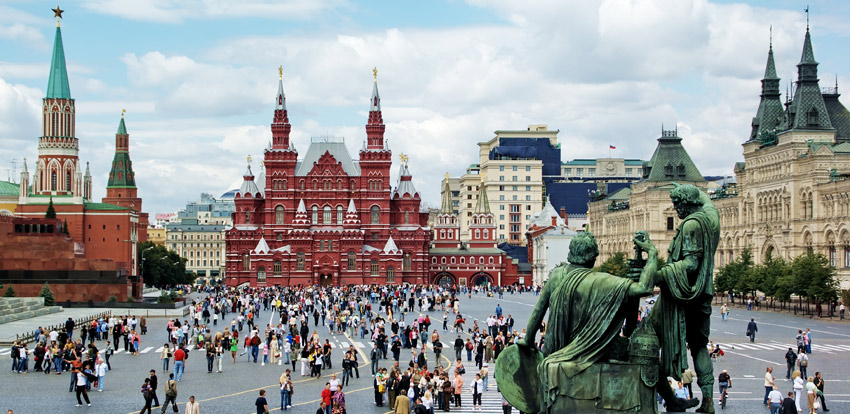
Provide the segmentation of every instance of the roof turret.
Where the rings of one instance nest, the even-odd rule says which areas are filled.
[[[249,195],[252,197],[258,197],[260,192],[259,189],[254,181],[254,176],[250,164],[250,157],[249,157],[246,171],[243,175],[243,182],[238,193],[241,196]]]
[[[781,96],[779,88],[780,79],[776,73],[774,58],[772,47],[772,35],[767,60],[764,77],[761,81],[762,85],[761,99],[759,105],[756,116],[752,119],[752,127],[749,141],[756,141],[761,139],[764,133],[774,133],[777,128],[782,124],[785,114],[781,100]]]
[[[473,214],[491,214],[488,197],[487,198],[486,186],[484,181],[484,177],[482,174],[481,180],[478,191],[478,198]]]
[[[419,195],[412,182],[412,176],[408,168],[408,156],[402,153],[399,156],[401,160],[399,179],[397,187],[394,196],[405,197],[403,196],[408,195],[414,198],[418,197]]]
[[[791,104],[788,108],[785,118],[785,129],[820,130],[833,128],[820,88],[817,70],[818,64],[814,57],[810,31],[807,26],[801,59],[798,65],[798,79],[796,83],[796,89]]]
[[[442,201],[441,205],[440,214],[453,214],[454,211],[452,205],[450,184],[449,183],[449,174],[448,171],[445,175],[444,186],[442,193]]]

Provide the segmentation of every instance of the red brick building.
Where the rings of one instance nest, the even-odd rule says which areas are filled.
[[[71,96],[65,62],[61,31],[57,24],[46,96],[43,100],[43,134],[38,140],[38,158],[31,178],[25,162],[22,173],[17,215],[32,218],[43,218],[51,201],[60,222],[66,223],[77,257],[112,261],[116,271],[132,276],[134,297],[141,297],[141,281],[138,274],[137,243],[146,241],[148,214],[141,212],[143,202],[138,198],[134,174],[129,156],[129,138],[122,115],[116,135],[116,151],[105,198],[99,203],[92,200],[92,180],[88,162],[83,176],[79,156],[79,141],[76,137],[75,102]]]
[[[460,226],[459,219],[453,211],[448,178],[445,181],[441,209],[434,223],[434,238],[430,252],[430,282],[435,284],[464,286],[469,285],[487,286],[498,285],[502,286],[516,284],[519,280],[518,261],[496,246],[496,226],[494,217],[490,210],[486,189],[483,184],[478,186],[478,195],[476,205],[470,217],[469,232],[469,240],[463,242],[460,238]]]
[[[57,302],[108,302],[113,295],[116,301],[123,302],[134,295],[132,277],[121,273],[116,263],[111,259],[87,258],[76,251],[75,244],[71,238],[62,232],[63,221],[58,219],[32,218],[0,216],[0,282],[5,286],[12,286],[18,297],[37,297],[46,281],[51,289]]]
[[[290,285],[321,285],[426,283],[430,281],[428,263],[431,232],[427,225],[427,213],[420,213],[420,195],[413,185],[406,158],[402,155],[399,180],[394,189],[389,181],[393,155],[384,140],[384,129],[377,83],[374,82],[366,128],[367,140],[359,153],[359,160],[353,160],[341,138],[313,138],[302,159],[290,141],[290,128],[282,79],[276,96],[271,143],[265,151],[259,179],[255,179],[249,164],[240,189],[235,196],[233,227],[226,232],[226,285],[231,286],[246,284],[254,286]]]

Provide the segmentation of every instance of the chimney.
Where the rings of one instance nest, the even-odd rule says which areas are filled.
[[[557,226],[557,218],[558,217],[555,216],[551,217],[551,225],[554,226],[552,227]]]
[[[560,210],[560,217],[566,220],[567,219],[567,215],[566,212],[565,207],[561,207]]]

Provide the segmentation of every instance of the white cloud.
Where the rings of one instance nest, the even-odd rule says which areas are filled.
[[[414,182],[426,201],[439,205],[439,180],[446,171],[461,175],[470,163],[478,162],[477,142],[489,140],[496,129],[523,129],[529,124],[543,123],[559,131],[563,160],[608,156],[608,145],[615,145],[614,157],[650,158],[662,125],[676,125],[693,159],[704,174],[729,174],[735,161],[741,161],[740,151],[711,151],[716,148],[738,148],[748,135],[750,120],[757,108],[759,83],[767,53],[769,23],[773,23],[774,50],[780,75],[793,73],[802,43],[804,22],[799,13],[734,4],[717,4],[702,0],[633,0],[522,2],[503,0],[471,0],[472,4],[503,17],[505,23],[433,28],[401,27],[362,29],[283,30],[281,35],[222,37],[206,49],[181,50],[178,42],[167,48],[142,43],[120,58],[127,70],[129,86],[109,85],[87,73],[71,85],[99,98],[78,103],[82,157],[92,160],[96,189],[104,186],[112,154],[112,138],[120,109],[127,108],[133,159],[142,196],[151,212],[175,210],[202,191],[218,194],[239,185],[247,153],[259,159],[271,136],[269,128],[278,66],[282,64],[294,145],[305,154],[311,137],[327,134],[344,137],[355,159],[363,142],[372,66],[377,66],[387,138],[394,154],[408,153]],[[165,22],[276,14],[263,7],[293,8],[293,3],[247,1],[239,12],[231,2],[157,0],[152,2],[91,1],[87,6],[132,19]],[[0,76],[23,78],[39,68],[13,62],[0,64]],[[306,3],[289,17],[298,18],[338,6],[337,2]]]
[[[303,19],[313,16],[318,13],[345,4],[340,0],[244,0],[240,1],[226,0],[150,0],[146,1],[124,0],[89,0],[83,5],[94,12],[122,17],[127,19],[165,23],[178,23],[193,19],[222,19],[246,17],[256,17],[277,20],[292,20]]]

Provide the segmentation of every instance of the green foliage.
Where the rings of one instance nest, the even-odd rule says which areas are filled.
[[[185,269],[186,259],[182,258],[172,251],[167,250],[164,246],[156,245],[150,242],[144,242],[139,247],[140,252],[139,257],[144,259],[142,272],[145,284],[151,286],[163,288],[170,285],[183,284],[188,284],[194,281],[194,273],[187,274]]]
[[[626,257],[624,253],[618,252],[605,261],[598,267],[598,271],[604,272],[612,275],[624,277],[628,275],[628,265],[626,261]]]
[[[741,293],[749,290],[756,279],[749,277],[750,271],[753,265],[752,254],[750,249],[746,247],[738,258],[719,269],[715,278],[715,292]]]
[[[116,303],[117,301],[117,297],[113,294],[112,293],[108,299],[108,303]]]
[[[49,204],[45,213],[45,218],[51,219],[55,219],[56,218],[56,214],[53,203],[52,198],[53,197],[50,197]]]
[[[3,297],[16,297],[16,293],[12,287],[13,286],[9,285],[4,292]]]
[[[162,290],[160,296],[157,303],[166,304],[174,303],[178,297],[177,293],[174,291],[168,291]]]
[[[66,235],[69,235],[67,219],[65,219],[64,222],[62,229],[62,233]]]
[[[806,296],[816,303],[826,302],[837,298],[838,294],[838,282],[835,276],[836,272],[834,268],[830,266],[828,258],[820,253],[809,252],[794,259],[791,264],[792,282],[794,292],[802,296]]]
[[[55,305],[55,299],[53,294],[47,282],[45,282],[38,296],[44,298],[44,306],[51,306]]]

